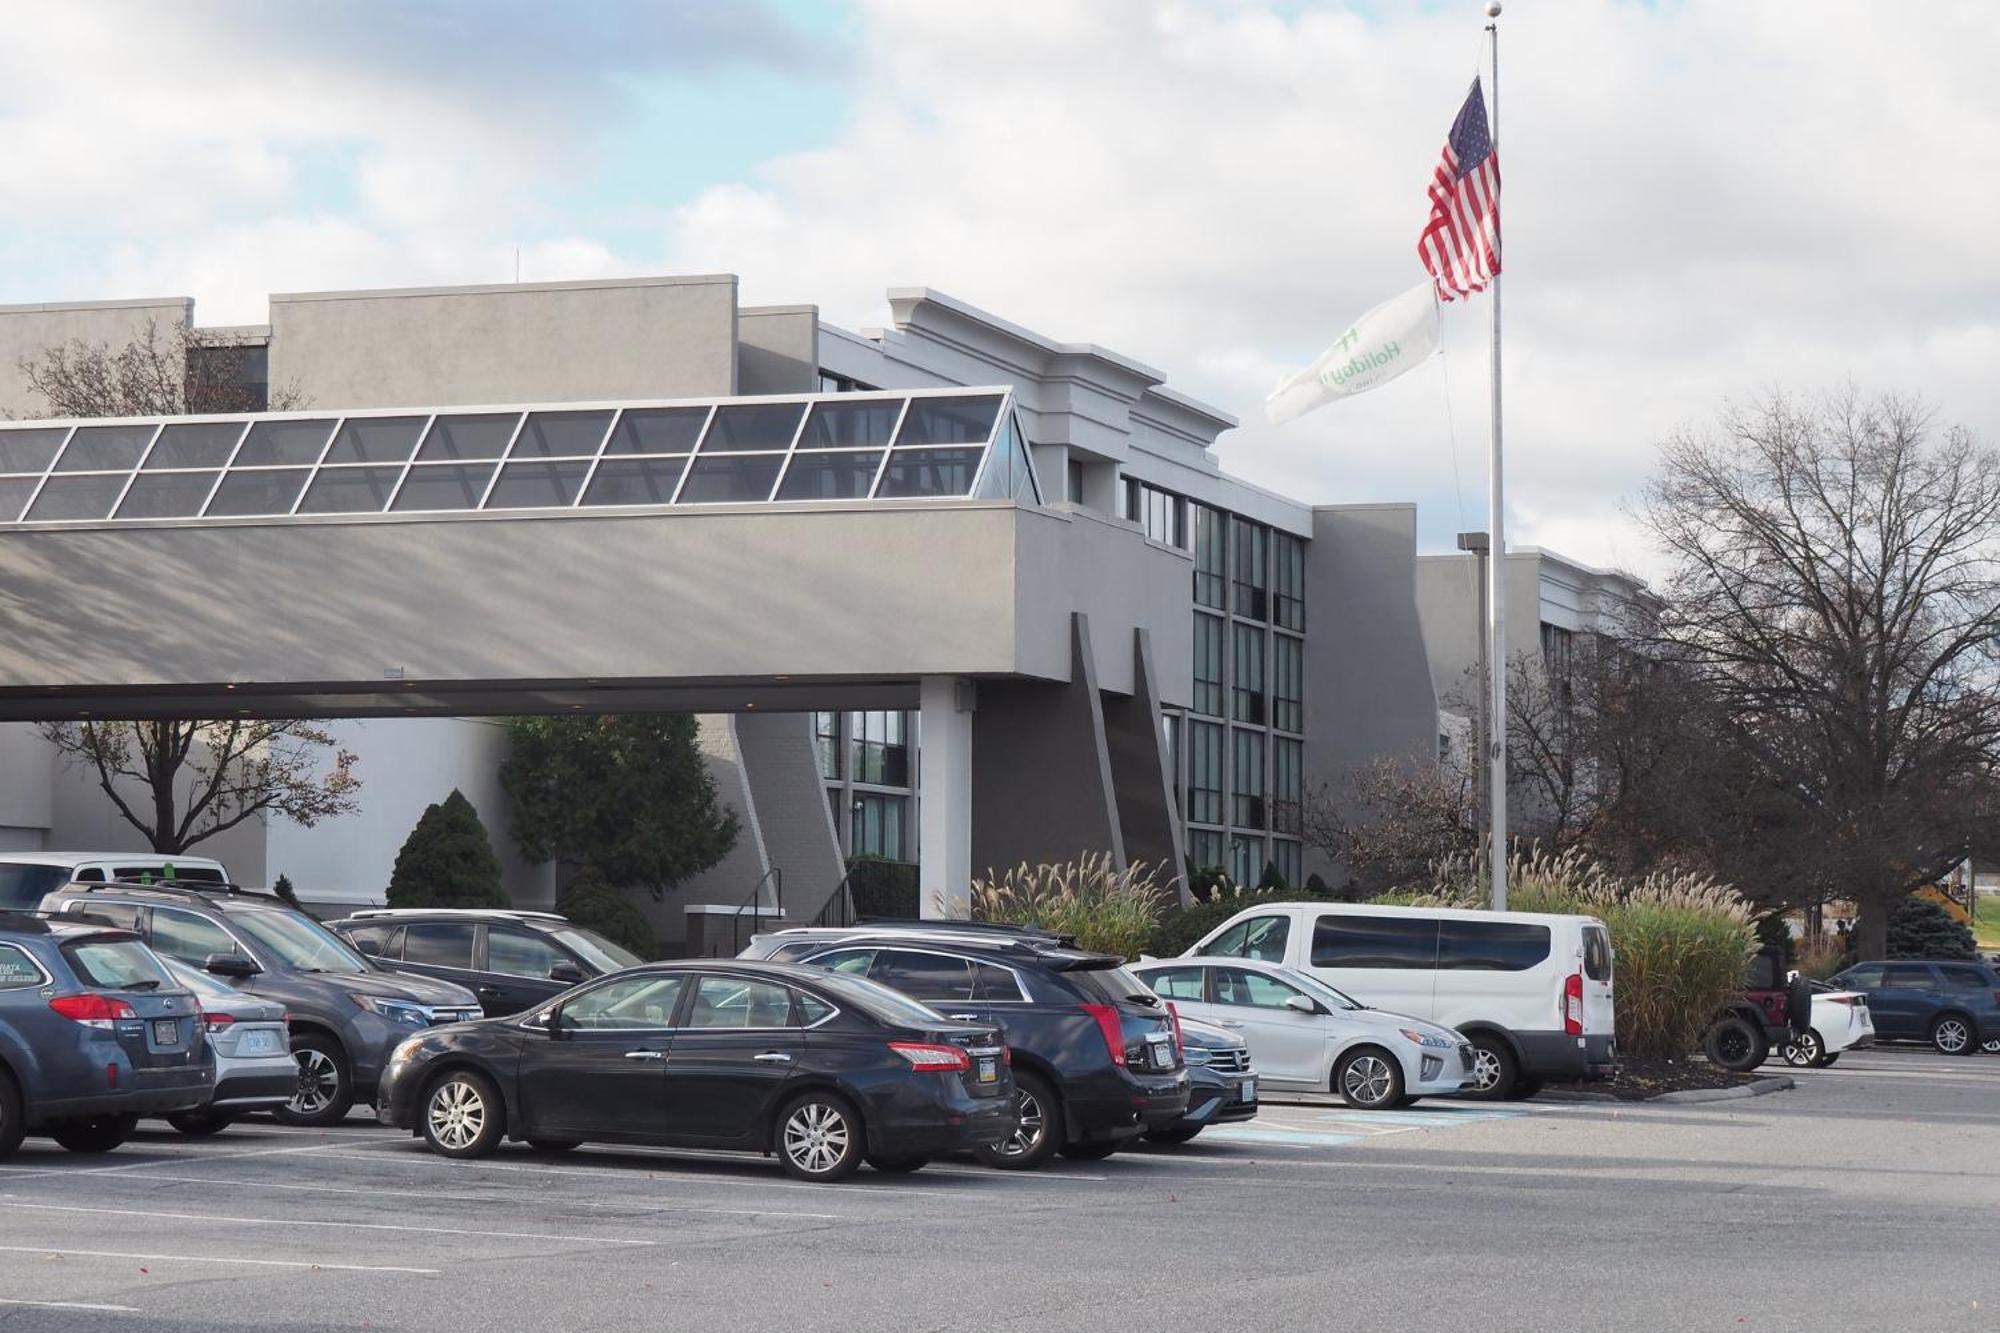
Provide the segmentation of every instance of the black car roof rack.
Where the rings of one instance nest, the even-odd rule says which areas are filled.
[[[238,896],[283,903],[282,899],[269,889],[256,889],[220,881],[165,879],[150,880],[72,881],[65,890],[82,890],[86,892],[117,891],[149,891],[200,899],[218,895],[224,897]]]
[[[1074,947],[1075,936],[1051,932],[1037,925],[954,920],[865,917],[857,920],[851,929],[890,929],[922,932],[927,931],[961,934],[983,934],[1008,939],[1057,944],[1066,947]]]

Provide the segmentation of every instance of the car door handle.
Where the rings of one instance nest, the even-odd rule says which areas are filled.
[[[665,1052],[654,1050],[641,1049],[625,1052],[624,1058],[630,1060],[656,1061],[665,1059]]]
[[[1213,1020],[1217,1025],[1225,1028],[1240,1029],[1244,1026],[1243,1022],[1237,1020],[1221,1019]]]
[[[982,1015],[971,1013],[954,1013],[946,1016],[955,1021],[981,1021]]]
[[[780,1052],[765,1052],[752,1058],[757,1062],[790,1064],[795,1059],[792,1055]]]
[[[502,993],[500,987],[489,985],[482,985],[477,988],[477,994],[484,996],[497,997]]]

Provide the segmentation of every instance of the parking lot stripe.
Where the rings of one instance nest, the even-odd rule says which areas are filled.
[[[0,1252],[32,1254],[47,1256],[108,1258],[154,1262],[176,1262],[222,1264],[299,1269],[432,1276],[440,1276],[441,1270],[433,1268],[348,1264],[329,1262],[272,1260],[234,1256],[209,1256],[77,1249],[59,1245],[29,1246],[0,1245]]]
[[[651,1240],[527,1232],[510,1232],[451,1227],[291,1218],[264,1218],[167,1212],[149,1209],[123,1209],[25,1202],[12,1193],[0,1195],[10,1209],[19,1210],[136,1217],[153,1220],[350,1229],[407,1233],[426,1233],[473,1237],[641,1247],[655,1246],[658,1242]]]
[[[1243,1142],[1312,1148],[1333,1147],[1355,1142],[1370,1135],[1341,1135],[1308,1130],[1292,1131],[1238,1125],[1217,1126],[1208,1131],[1208,1136],[1226,1142]]]
[[[0,1298],[0,1306],[24,1307],[98,1312],[139,1313],[139,1308],[125,1305],[54,1301],[43,1301],[7,1298]]]
[[[151,1160],[96,1167],[29,1167],[0,1165],[0,1172],[7,1173],[7,1178],[17,1180],[49,1176],[76,1176],[134,1172],[161,1166],[183,1165],[186,1157],[166,1157]],[[230,1151],[217,1153],[193,1153],[202,1161],[251,1158],[320,1152],[337,1145],[327,1144],[322,1146]]]

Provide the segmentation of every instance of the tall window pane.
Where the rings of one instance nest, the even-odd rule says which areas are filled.
[[[1299,741],[1276,737],[1273,741],[1271,824],[1275,831],[1297,834],[1301,827],[1303,744]]]
[[[1285,628],[1302,631],[1305,627],[1304,578],[1305,543],[1293,534],[1273,533],[1273,558],[1275,582],[1274,617],[1277,624]]]
[[[1303,663],[1304,641],[1279,633],[1272,638],[1272,724],[1279,729],[1294,732],[1303,732]]]
[[[1231,729],[1234,752],[1231,811],[1231,823],[1237,827],[1260,829],[1266,827],[1266,813],[1264,773],[1264,735],[1260,732],[1242,729]]]
[[[1223,714],[1223,656],[1224,622],[1218,617],[1197,612],[1194,616],[1193,657],[1194,661],[1193,708],[1195,712],[1218,717]]]
[[[1233,519],[1232,524],[1232,544],[1234,548],[1233,610],[1239,617],[1262,620],[1267,618],[1268,578],[1267,565],[1268,529],[1242,519]]]
[[[815,752],[821,777],[828,780],[836,780],[841,776],[839,733],[839,714],[835,712],[815,712],[813,716]]]
[[[1236,721],[1260,724],[1266,722],[1266,702],[1264,668],[1264,646],[1265,632],[1259,626],[1239,624],[1234,627],[1234,675],[1232,689],[1233,704],[1232,715]]]
[[[1194,556],[1194,599],[1197,605],[1219,610],[1223,607],[1226,572],[1226,515],[1206,506],[1190,503],[1193,526]]]
[[[1192,822],[1218,824],[1222,822],[1223,758],[1223,729],[1219,724],[1189,720],[1187,731],[1188,763],[1188,817]]]

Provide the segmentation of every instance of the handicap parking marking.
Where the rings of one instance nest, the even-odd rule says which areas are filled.
[[[1342,1146],[1370,1136],[1366,1134],[1342,1135],[1310,1130],[1285,1130],[1238,1124],[1212,1127],[1205,1132],[1203,1138],[1225,1142],[1241,1142],[1249,1144],[1315,1148]]]
[[[1322,1149],[1342,1147],[1371,1138],[1393,1134],[1439,1130],[1527,1117],[1537,1112],[1526,1108],[1439,1108],[1433,1111],[1366,1111],[1295,1105],[1286,1109],[1290,1115],[1260,1117],[1260,1123],[1216,1126],[1205,1131],[1204,1137],[1223,1142],[1235,1141],[1263,1146],[1285,1146]]]

